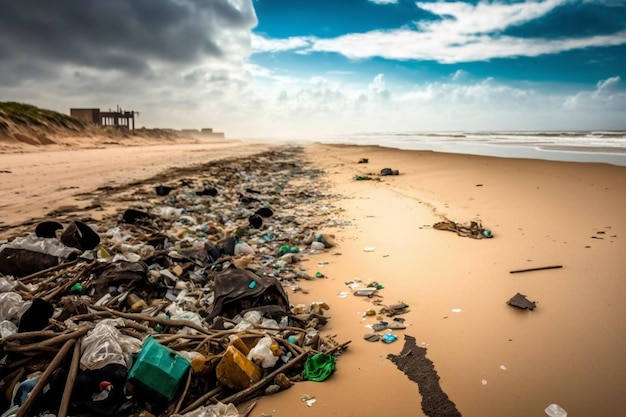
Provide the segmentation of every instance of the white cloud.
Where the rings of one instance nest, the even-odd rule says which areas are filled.
[[[307,37],[291,37],[283,39],[272,39],[253,33],[251,36],[252,53],[263,53],[268,52],[273,53],[301,49],[310,46],[313,38]]]
[[[373,3],[382,5],[391,4],[397,4],[398,2],[398,0],[367,0]]]
[[[417,2],[417,7],[444,18],[442,20],[422,23],[417,26],[427,32],[438,34],[450,33],[455,34],[473,34],[488,33],[498,31],[533,20],[543,15],[570,0],[546,0],[542,1],[528,0],[523,3],[506,4],[493,2],[489,3],[482,1],[475,5],[459,2],[448,3],[444,2],[429,3]]]
[[[241,106],[248,109],[239,128],[242,133],[250,125],[255,129],[244,133],[254,136],[262,131],[290,138],[322,139],[328,135],[369,131],[515,130],[602,129],[624,125],[619,114],[626,112],[626,98],[618,76],[600,81],[593,91],[576,91],[569,93],[552,93],[543,90],[540,84],[517,87],[506,85],[493,78],[471,81],[463,79],[435,82],[424,82],[400,85],[387,83],[385,74],[377,74],[367,81],[360,82],[351,79],[341,82],[335,81],[330,73],[326,75],[300,79],[292,78],[289,83],[256,81],[250,95],[242,96]]]
[[[451,79],[454,81],[458,81],[467,77],[468,75],[468,73],[466,71],[462,70],[457,70],[451,75]]]
[[[619,88],[621,84],[621,80],[619,76],[615,76],[607,79],[598,81],[594,90],[590,91],[582,91],[570,96],[565,100],[564,107],[570,110],[577,110],[596,111],[600,113],[611,112],[616,112],[622,115],[626,114],[626,91]]]
[[[430,60],[448,64],[489,60],[494,58],[517,57],[523,56],[532,57],[588,47],[620,45],[626,43],[626,30],[612,35],[607,35],[558,40],[532,39],[515,38],[510,36],[492,36],[477,34],[467,34],[447,32],[438,33],[432,32],[418,32],[406,29],[390,31],[376,31],[360,34],[352,34],[332,39],[319,39],[314,41],[310,51],[321,52],[335,52],[352,59],[365,59],[375,57],[400,60]]]
[[[617,77],[612,77],[605,80],[598,81],[597,86],[597,91],[600,92],[606,92],[615,91],[618,87],[620,83],[621,80],[619,76],[615,76]]]
[[[418,22],[415,28],[404,27],[391,30],[375,30],[363,33],[352,33],[333,38],[297,37],[280,40],[253,36],[253,53],[294,50],[298,53],[333,52],[352,59],[367,59],[377,57],[399,60],[428,60],[448,64],[466,62],[484,61],[496,58],[521,57],[533,57],[589,47],[612,46],[626,44],[626,30],[606,35],[573,37],[560,39],[526,38],[501,35],[504,30],[532,21],[571,1],[567,0],[527,0],[523,3],[481,2],[474,4],[458,2],[415,3],[418,7],[439,16],[440,20]]]

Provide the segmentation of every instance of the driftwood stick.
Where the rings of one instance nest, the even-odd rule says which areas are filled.
[[[28,357],[22,357],[24,358],[14,361],[10,361],[7,365],[6,369],[23,368],[27,364],[32,361],[32,358]]]
[[[326,352],[324,353],[328,355],[329,355],[335,352],[336,351],[345,349],[351,342],[351,340],[348,341],[334,347]]]
[[[57,271],[63,269],[69,268],[77,264],[79,261],[78,259],[73,261],[62,263],[52,267],[45,269],[24,277],[18,278],[19,281],[23,283],[27,283],[35,279],[48,274],[49,273]]]
[[[195,401],[179,413],[181,414],[185,414],[196,409],[205,404],[208,400],[222,392],[223,389],[222,386],[219,386],[209,391]]]
[[[178,413],[186,396],[190,386],[192,377],[192,371],[190,368],[187,373],[187,378],[185,386],[183,391],[174,409],[173,413],[176,414]]]
[[[189,339],[197,341],[198,340],[203,340],[208,336],[204,335],[199,335],[177,334],[161,334],[157,333],[152,335],[159,343],[165,345],[169,343],[173,342],[179,339]]]
[[[11,342],[19,340],[35,338],[49,338],[54,337],[58,335],[58,333],[53,331],[33,331],[31,332],[15,333],[0,339],[0,344],[8,342]]]
[[[144,326],[132,320],[124,320],[124,327],[131,328],[137,330],[141,332],[147,333],[151,331],[150,327]]]
[[[137,339],[141,341],[143,340],[145,335],[134,330],[129,328],[120,328],[119,331],[123,334]]]
[[[57,271],[45,281],[41,281],[37,284],[38,286],[36,292],[37,295],[40,296],[44,295],[44,293],[48,293],[52,290],[58,289],[59,284],[58,279],[64,275],[70,275],[75,274],[85,268],[86,264],[77,264],[70,267]]]
[[[241,417],[248,417],[256,405],[258,403],[255,401],[249,405],[240,413]]]
[[[38,350],[50,350],[53,345],[56,345],[70,340],[74,340],[86,334],[92,328],[90,327],[86,326],[70,333],[65,333],[48,339],[44,341],[30,344],[26,345],[14,346],[9,346],[5,347],[5,352],[23,353],[32,352]]]
[[[18,279],[18,280],[15,281],[16,285],[15,290],[20,292],[19,293],[25,298],[31,299],[35,297],[32,293],[30,288]]]
[[[208,345],[213,341],[221,338],[228,335],[241,333],[241,330],[238,330],[231,329],[227,330],[213,331],[209,336],[204,338],[200,343],[194,350],[196,351],[200,351],[200,350],[203,346]]]
[[[101,318],[103,316],[111,316],[112,314],[107,311],[98,311],[96,312],[83,314],[70,317],[69,320],[76,321],[74,322],[83,321],[93,321],[93,320]]]
[[[554,265],[550,266],[547,266],[531,268],[515,270],[510,271],[511,274],[516,273],[528,272],[533,271],[562,268],[564,266],[560,265]]]
[[[236,394],[230,396],[219,400],[224,403],[235,403],[251,394],[260,389],[265,385],[269,383],[280,373],[284,373],[288,370],[296,365],[308,356],[308,352],[303,352],[292,360],[287,363],[260,380],[260,381],[252,385],[248,388],[241,391]]]
[[[95,309],[109,312],[114,315],[127,319],[138,321],[138,322],[145,321],[156,324],[160,324],[164,326],[183,327],[188,327],[204,334],[212,334],[210,330],[203,327],[193,322],[186,320],[174,320],[158,317],[154,317],[138,313],[125,313],[108,309],[108,308],[97,306],[91,306]]]
[[[25,401],[17,412],[16,417],[24,417],[28,415],[34,403],[43,390],[53,372],[57,369],[65,357],[76,341],[73,339],[67,341],[51,362],[43,373],[39,378],[35,386]]]
[[[79,265],[76,269],[81,271],[75,275],[75,277],[60,286],[56,287],[56,289],[46,295],[42,298],[47,301],[50,301],[56,297],[56,296],[65,292],[69,289],[75,284],[79,281],[88,273],[89,269],[86,265]]]
[[[81,354],[81,344],[80,339],[74,344],[74,350],[71,364],[63,394],[59,410],[57,417],[67,417],[67,414],[72,393],[73,389],[76,379],[78,371]]]

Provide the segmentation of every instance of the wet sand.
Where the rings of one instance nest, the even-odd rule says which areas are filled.
[[[338,359],[336,372],[323,383],[301,382],[286,391],[259,399],[250,416],[424,416],[419,388],[387,356],[401,353],[405,334],[414,337],[438,373],[442,389],[463,417],[543,415],[548,404],[558,403],[573,416],[616,416],[626,407],[622,392],[626,379],[626,362],[621,358],[626,344],[626,307],[622,300],[626,293],[624,252],[626,168],[607,165],[496,158],[367,147],[314,144],[306,147],[306,160],[326,172],[325,181],[311,186],[324,187],[331,196],[322,214],[332,216],[343,226],[323,232],[334,233],[339,246],[323,254],[311,255],[303,264],[309,273],[321,272],[327,277],[301,283],[310,293],[288,292],[292,304],[326,301],[330,305],[329,322],[322,334],[337,335],[338,341],[353,341]],[[82,204],[81,194],[103,187],[139,181],[171,167],[239,155],[250,155],[272,145],[174,144],[161,147],[108,147],[66,157],[47,151],[0,155],[1,185],[0,220],[4,227],[44,216],[59,205]],[[340,295],[350,291],[346,283],[357,279],[382,283],[380,303],[388,305],[403,301],[411,307],[403,316],[408,329],[392,332],[400,338],[392,344],[362,340],[377,317],[363,317],[376,298]],[[444,217],[463,223],[478,219],[495,237],[478,240],[431,228]],[[519,310],[505,304],[518,291],[537,303],[535,311]],[[511,274],[511,270],[562,264],[560,269]],[[400,175],[384,177],[376,175],[385,167],[399,170]],[[370,181],[354,181],[356,174],[370,174]],[[303,396],[316,397],[310,407],[302,400]],[[369,158],[369,164],[356,164],[360,158]],[[51,190],[63,198],[45,196]]]
[[[366,147],[314,145],[306,149],[310,160],[328,173],[333,191],[341,195],[330,210],[350,224],[337,231],[342,256],[318,255],[306,265],[311,272],[320,270],[329,278],[312,283],[310,295],[291,294],[292,303],[323,300],[330,304],[330,332],[353,341],[347,352],[339,358],[336,375],[323,383],[302,382],[286,392],[262,399],[255,410],[256,415],[288,416],[297,413],[303,416],[419,416],[424,415],[418,388],[386,356],[401,353],[404,333],[416,338],[417,345],[425,348],[440,378],[441,387],[463,416],[541,416],[548,405],[556,402],[572,416],[620,416],[626,401],[621,393],[626,382],[626,362],[621,358],[626,344],[626,307],[622,300],[626,293],[625,220],[626,168],[608,165],[497,158]],[[348,289],[344,282],[358,279],[382,283],[383,304],[409,303],[411,311],[403,316],[409,328],[396,332],[400,340],[390,344],[366,342],[362,337],[377,319],[361,315],[371,306],[369,298],[351,296],[339,299],[338,294]],[[431,228],[442,216],[462,223],[477,219],[494,234],[494,238],[478,240]],[[519,310],[505,303],[518,292],[537,302],[535,311]],[[385,167],[399,170],[400,176],[373,177],[381,181],[354,181],[355,174],[379,173]],[[562,264],[560,269],[511,274],[511,270]],[[300,400],[304,394],[318,399],[310,408]],[[369,158],[369,164],[356,164],[360,158]],[[375,247],[374,252],[365,252],[364,247]]]

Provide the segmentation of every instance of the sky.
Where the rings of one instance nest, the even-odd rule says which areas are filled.
[[[151,128],[212,128],[231,137],[323,138],[331,135],[369,132],[531,130],[626,130],[626,0],[221,0],[19,0],[0,0],[0,101],[19,101],[67,113],[71,107],[134,110],[140,112],[135,124]]]

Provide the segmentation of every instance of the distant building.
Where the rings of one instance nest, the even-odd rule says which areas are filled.
[[[214,132],[212,128],[203,128],[199,129],[180,129],[181,134],[201,138],[224,138],[225,134],[222,132]]]
[[[72,117],[102,126],[112,126],[118,128],[133,130],[135,129],[135,115],[139,112],[131,111],[123,111],[119,106],[116,111],[100,111],[100,109],[88,108],[70,108],[70,114]]]
[[[100,109],[75,108],[71,108],[70,111],[70,115],[75,118],[92,123],[96,124],[100,124]]]

